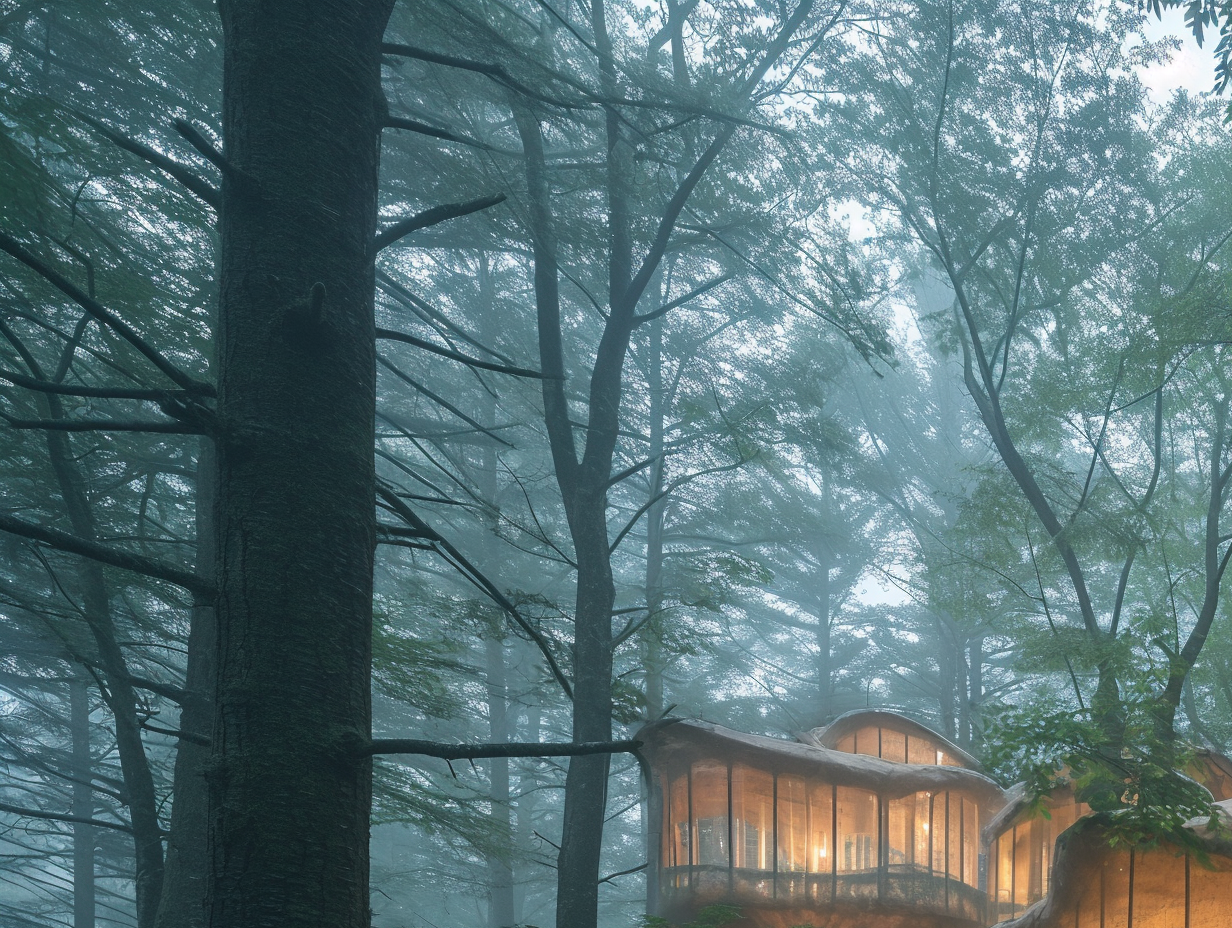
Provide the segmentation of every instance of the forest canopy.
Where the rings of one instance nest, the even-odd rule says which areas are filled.
[[[20,926],[630,927],[647,912],[649,807],[636,735],[643,725],[678,716],[787,739],[862,707],[897,711],[945,736],[1005,786],[1024,780],[1041,795],[1067,769],[1091,808],[1121,815],[1123,840],[1157,841],[1211,806],[1180,773],[1200,749],[1232,753],[1232,617],[1223,582],[1232,551],[1231,158],[1224,100],[1209,87],[1151,92],[1181,44],[1147,27],[1170,3],[977,0],[217,0],[0,0],[0,922]],[[1229,7],[1188,3],[1188,28],[1207,31],[1204,58],[1227,83]]]

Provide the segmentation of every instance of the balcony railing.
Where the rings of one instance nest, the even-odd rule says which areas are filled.
[[[953,878],[910,865],[895,865],[858,871],[827,873],[808,873],[797,871],[780,871],[699,864],[664,868],[661,889],[667,898],[696,897],[707,902],[726,901],[736,905],[758,905],[769,903],[785,906],[824,907],[847,902],[871,902],[909,906],[924,912],[949,915],[977,922],[985,921],[986,896],[982,891]]]

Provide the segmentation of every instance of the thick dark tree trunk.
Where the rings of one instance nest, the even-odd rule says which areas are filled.
[[[224,0],[224,136],[230,171],[224,181],[220,219],[219,410],[217,530],[217,696],[211,764],[206,924],[214,928],[367,928],[368,920],[370,765],[355,749],[370,737],[371,593],[375,536],[374,473],[375,348],[373,260],[381,115],[380,43],[392,0],[271,0],[260,4]]]
[[[572,735],[575,742],[608,741],[612,739],[612,641],[611,624],[614,590],[609,557],[606,518],[606,492],[600,491],[598,500],[582,493],[576,516],[571,521],[578,560],[578,584],[575,627],[574,666],[584,671],[575,674]],[[564,818],[558,866],[557,926],[594,926],[597,916],[599,871],[610,755],[571,758],[566,783]]]

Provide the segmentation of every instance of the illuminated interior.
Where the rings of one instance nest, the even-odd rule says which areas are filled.
[[[1087,818],[1067,833],[1057,848],[1053,884],[1038,904],[1004,926],[1016,928],[1227,928],[1232,922],[1232,857],[1211,852],[1201,863],[1194,856],[1168,844],[1137,850],[1110,846],[1097,819]]]
[[[842,717],[827,729],[806,733],[796,742],[742,734],[707,723],[672,720],[647,727],[641,736],[658,787],[653,800],[661,823],[651,889],[658,913],[675,922],[691,921],[706,904],[724,903],[741,909],[744,928],[781,928],[806,924],[900,928],[908,917],[913,928],[1172,928],[1232,928],[1232,857],[1211,852],[1212,870],[1171,846],[1132,852],[1087,837],[1101,827],[1068,787],[1057,788],[1041,810],[1009,795],[980,773],[975,760],[920,724],[873,709]],[[1222,800],[1232,793],[1232,760],[1201,750],[1187,772]]]
[[[1019,914],[1046,896],[1049,890],[1054,851],[1058,837],[1078,819],[1091,811],[1088,805],[1076,801],[1071,790],[1063,787],[1055,792],[1046,802],[1042,811],[1036,815],[1023,811],[1004,824],[996,821],[992,826],[996,836],[989,843],[987,885],[990,923],[995,923]]]
[[[662,892],[748,900],[765,899],[814,907],[846,903],[909,903],[976,922],[983,919],[983,896],[980,890],[980,828],[1000,804],[999,790],[979,774],[965,770],[948,775],[950,788],[934,789],[935,774],[923,769],[915,785],[903,760],[896,763],[909,775],[887,782],[857,785],[861,763],[837,759],[839,775],[767,752],[695,750],[667,765],[662,775],[664,820],[660,887]],[[879,757],[861,743],[919,759],[920,768],[965,766],[944,742],[878,724],[848,734],[849,752]],[[870,768],[883,773],[894,768],[880,757]]]

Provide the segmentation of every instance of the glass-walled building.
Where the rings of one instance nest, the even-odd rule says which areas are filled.
[[[1051,880],[1045,895],[1011,921],[1003,921],[997,928],[1228,928],[1232,923],[1232,862],[1226,841],[1211,835],[1200,825],[1193,826],[1200,837],[1213,838],[1203,859],[1172,844],[1136,849],[1110,845],[1100,815],[1083,818],[1063,833],[1056,845]],[[1232,813],[1231,803],[1223,802],[1225,812]]]
[[[989,924],[1014,917],[1045,897],[1050,889],[1053,860],[1058,837],[1079,819],[1090,812],[1089,806],[1077,800],[1071,787],[1063,786],[1054,790],[1040,808],[1031,809],[1019,795],[1012,795],[1003,812],[988,824],[989,837],[987,883]]]
[[[803,734],[798,742],[748,735],[703,722],[670,720],[649,725],[640,735],[650,774],[650,899],[653,910],[673,922],[688,922],[707,904],[737,905],[748,928],[790,928],[807,924],[835,928],[1143,928],[1232,928],[1232,846],[1224,832],[1212,833],[1210,852],[1200,860],[1170,845],[1142,850],[1109,847],[1099,821],[1066,785],[1056,789],[1041,808],[1028,804],[1018,788],[1007,792],[980,773],[977,761],[929,729],[892,713],[872,710],[848,714],[828,727]],[[1187,772],[1220,800],[1232,824],[1232,761],[1212,752],[1199,750]]]
[[[714,901],[740,905],[753,924],[778,924],[763,914],[769,910],[787,918],[822,911],[910,911],[934,917],[920,927],[983,924],[985,899],[981,889],[980,830],[1005,803],[1000,789],[975,769],[975,761],[925,728],[888,712],[843,719],[839,730],[808,733],[801,744],[743,734],[705,723],[687,721],[658,723],[641,734],[658,784],[662,816],[657,873],[660,912],[679,919]]]

